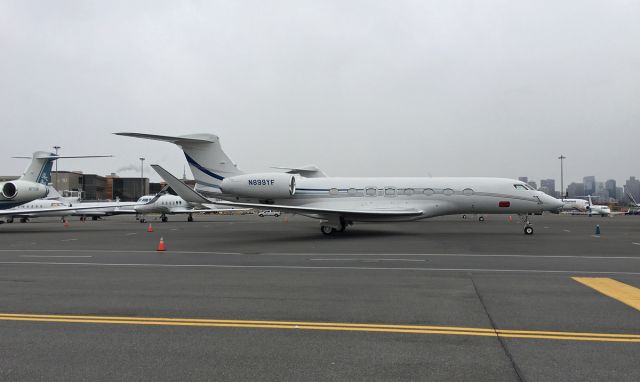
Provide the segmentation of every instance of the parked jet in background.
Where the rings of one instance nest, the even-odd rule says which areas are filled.
[[[590,216],[599,215],[604,217],[612,215],[612,211],[608,206],[604,205],[599,205],[593,204],[591,196],[587,196],[587,199],[561,199],[564,204],[561,210],[574,214],[586,214]]]
[[[178,196],[166,193],[162,193],[157,195],[147,195],[140,198],[134,208],[136,214],[139,215],[139,222],[146,223],[146,214],[159,214],[162,222],[168,222],[168,215],[183,214],[187,214],[187,221],[192,223],[193,219],[192,213],[211,213],[238,210],[231,208],[219,208],[208,201],[205,203],[190,203]]]
[[[17,180],[5,182],[0,182],[0,210],[7,210],[24,204],[32,201],[46,197],[49,191],[47,185],[50,181],[53,161],[62,158],[88,158],[109,157],[107,156],[59,156],[55,154],[43,151],[36,151],[31,158],[32,160],[22,176]],[[56,206],[49,208],[41,208],[37,210],[39,212],[59,212],[68,207],[60,207]],[[0,211],[0,216],[11,216],[13,212]],[[17,158],[24,158],[29,159],[29,157],[14,157]],[[35,209],[31,212],[36,212]]]
[[[174,190],[182,189],[189,195],[188,202],[213,203],[207,196],[225,200],[214,203],[229,206],[283,211],[320,219],[322,233],[328,235],[346,228],[355,222],[386,222],[411,221],[443,215],[485,213],[520,214],[523,221],[525,234],[533,234],[533,229],[526,214],[548,211],[556,212],[564,203],[517,180],[496,178],[338,178],[325,176],[305,177],[303,172],[293,168],[287,173],[258,173],[248,174],[241,172],[222,150],[217,135],[199,134],[176,137],[134,133],[116,133],[126,136],[171,142],[181,147],[196,179],[198,192],[185,190],[180,181],[158,166],[153,166]]]
[[[587,200],[581,199],[573,199],[563,198],[565,199],[561,199],[561,200],[564,204],[561,210],[564,211],[570,211],[587,212],[589,208],[589,204]]]

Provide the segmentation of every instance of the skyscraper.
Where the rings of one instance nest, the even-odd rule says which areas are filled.
[[[558,196],[556,191],[555,184],[555,180],[553,179],[542,179],[540,182],[541,190],[552,196],[556,197]]]
[[[584,185],[583,183],[572,183],[567,186],[567,193],[570,198],[573,198],[586,195],[585,194],[585,190]]]
[[[595,194],[597,190],[596,189],[596,183],[595,176],[587,176],[583,178],[584,191],[584,195],[586,196]]]
[[[636,201],[640,201],[640,180],[636,179],[636,177],[635,176],[631,176],[626,182],[624,187],[624,191],[627,193],[631,194]]]
[[[611,198],[616,198],[616,186],[617,188],[616,182],[614,179],[610,179],[605,182],[605,189],[608,193],[608,196]]]

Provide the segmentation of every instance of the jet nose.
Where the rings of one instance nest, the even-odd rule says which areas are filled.
[[[545,206],[545,210],[552,211],[558,211],[564,206],[564,202],[562,200],[558,199],[555,198],[546,194],[543,194],[543,205]]]

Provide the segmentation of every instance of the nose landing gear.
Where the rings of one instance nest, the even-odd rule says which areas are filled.
[[[527,235],[531,235],[535,232],[534,231],[532,224],[529,220],[528,215],[520,215],[520,218],[522,222],[524,225],[524,234]]]

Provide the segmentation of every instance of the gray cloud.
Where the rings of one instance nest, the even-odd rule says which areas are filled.
[[[209,132],[219,135],[228,154],[245,170],[264,170],[270,166],[314,163],[331,175],[500,176],[559,177],[558,154],[566,155],[567,182],[587,175],[622,180],[639,173],[636,162],[640,130],[640,38],[640,3],[627,1],[458,1],[242,1],[113,1],[3,1],[0,5],[0,123],[3,133],[1,174],[21,173],[24,162],[5,158],[59,145],[63,154],[115,154],[113,160],[61,161],[61,168],[106,174],[135,162],[141,155],[181,176],[185,158],[175,146],[110,135],[117,130],[174,134]]]

